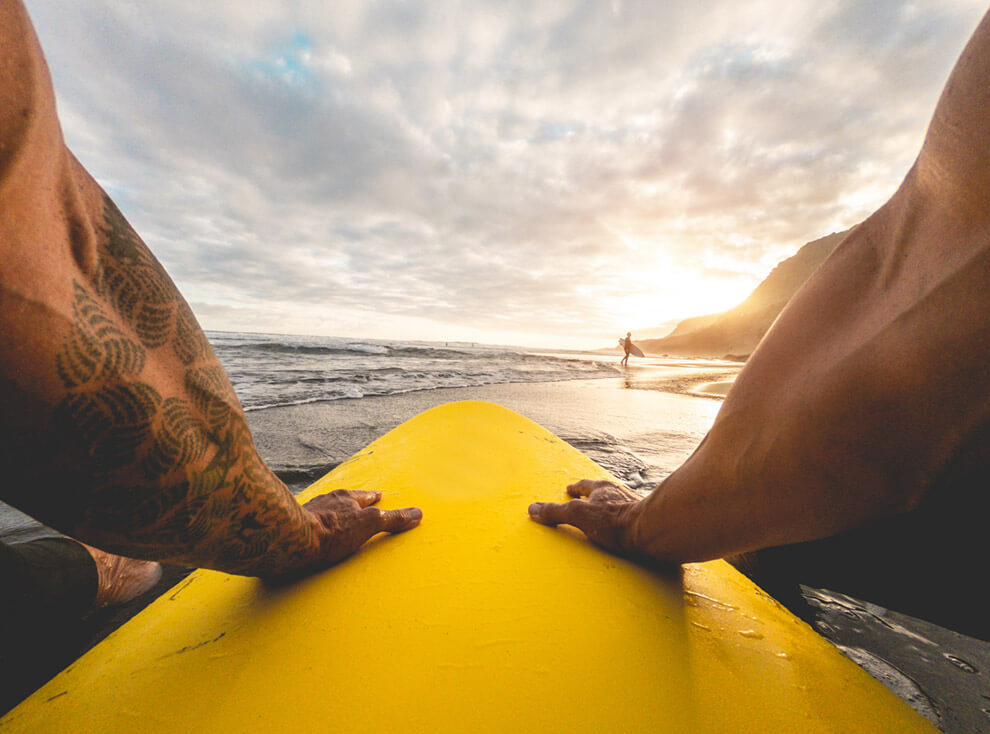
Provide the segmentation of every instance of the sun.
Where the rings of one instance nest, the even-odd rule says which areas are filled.
[[[746,271],[737,263],[726,258],[716,263],[709,257],[696,263],[684,264],[677,261],[668,254],[662,244],[623,233],[620,238],[630,254],[621,281],[627,286],[622,296],[614,299],[611,309],[622,322],[647,327],[651,324],[716,313],[731,309],[743,301],[758,284],[759,279]]]

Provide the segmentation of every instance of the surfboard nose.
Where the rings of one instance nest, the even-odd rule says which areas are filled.
[[[880,731],[929,730],[918,715],[723,562],[685,567],[683,574],[664,575],[594,549],[579,532],[546,527],[528,520],[527,505],[534,500],[565,499],[565,485],[578,477],[609,478],[608,473],[538,424],[492,403],[464,402],[439,406],[394,429],[317,482],[300,499],[338,488],[382,490],[384,507],[421,506],[422,526],[397,536],[379,536],[342,564],[288,586],[272,589],[255,579],[197,570],[1,720],[5,731],[114,732],[243,731],[431,732],[852,731],[867,721]]]

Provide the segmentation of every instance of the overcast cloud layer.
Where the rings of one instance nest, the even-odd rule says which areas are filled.
[[[944,80],[986,6],[968,0],[905,2],[834,0],[645,2],[351,2],[27,0],[54,78],[65,137],[75,153],[111,195],[166,266],[206,328],[358,336],[597,346],[619,333],[730,307],[804,242],[856,224],[893,193],[914,159]]]

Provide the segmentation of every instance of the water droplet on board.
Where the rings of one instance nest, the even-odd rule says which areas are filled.
[[[975,674],[979,672],[977,668],[967,661],[949,653],[943,653],[943,656],[955,666],[966,673]]]
[[[763,634],[751,629],[739,630],[739,633],[742,636],[751,639],[763,639]]]
[[[730,603],[721,601],[713,597],[695,591],[685,590],[685,603],[690,606],[699,606],[699,601],[703,601],[715,608],[724,611],[735,611],[739,608]]]

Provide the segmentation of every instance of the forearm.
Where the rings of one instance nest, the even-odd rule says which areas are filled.
[[[964,445],[990,421],[990,400],[985,379],[990,343],[986,317],[990,285],[990,128],[985,120],[990,88],[990,14],[986,15],[966,47],[943,92],[917,162],[892,200],[853,231],[788,305],[742,371],[705,443],[636,510],[631,535],[652,555],[670,560],[697,560],[828,536],[877,517],[915,509]]]
[[[63,146],[46,88],[38,82],[24,117],[32,122],[13,136],[4,130],[8,156],[0,172],[0,334],[4,346],[0,369],[0,432],[9,437],[0,448],[0,462],[7,478],[3,498],[48,524],[98,546],[135,557],[174,561],[244,573],[272,573],[306,564],[318,544],[319,526],[258,457],[240,407],[222,368],[192,314],[166,273],[107,197]],[[38,64],[24,66],[37,76]]]
[[[595,542],[635,557],[649,557],[666,562],[695,562],[830,536],[880,518],[916,509],[935,488],[950,486],[953,476],[975,476],[971,455],[986,455],[985,437],[990,420],[990,396],[985,377],[990,355],[990,329],[985,318],[990,304],[990,234],[980,219],[966,219],[946,210],[927,193],[928,182],[911,175],[893,201],[851,233],[788,305],[740,373],[710,432],[695,453],[644,500],[629,502],[573,485],[567,491],[588,501],[533,504],[530,515],[545,524],[572,523]]]
[[[28,283],[3,283],[7,332],[19,321],[20,335],[8,334],[22,349],[5,366],[19,392],[32,397],[33,409],[50,416],[43,426],[25,429],[51,432],[60,456],[50,459],[65,466],[65,486],[21,486],[12,499],[46,522],[102,548],[130,556],[187,563],[241,573],[266,574],[303,565],[317,555],[320,527],[259,458],[242,412],[224,372],[192,314],[167,275],[107,197],[73,163],[82,208],[66,215],[90,218],[69,228],[93,233],[94,251],[83,259],[96,263],[89,271],[74,267],[54,271],[71,282],[71,304],[58,303],[60,288]]]
[[[0,0],[0,371],[0,465],[3,499],[50,525],[101,548],[134,557],[187,563],[238,573],[267,576],[314,570],[338,562],[379,532],[398,533],[415,527],[423,514],[416,508],[380,510],[378,491],[335,491],[300,506],[258,455],[241,408],[228,379],[189,308],[166,273],[107,196],[65,147],[55,113],[54,96],[45,62],[25,9],[19,0]]]
[[[56,409],[55,424],[67,441],[77,441],[77,454],[86,454],[84,476],[90,477],[91,489],[78,519],[68,518],[75,536],[122,555],[184,563],[251,575],[269,575],[310,565],[318,555],[319,527],[314,517],[303,509],[257,454],[245,419],[233,399],[220,366],[203,359],[185,372],[184,387],[168,395],[169,381],[122,381],[97,386],[84,384],[75,388]]]
[[[920,504],[962,448],[990,419],[990,397],[984,384],[990,345],[986,316],[990,286],[990,240],[978,225],[966,228],[920,200],[910,181],[891,205],[856,230],[791,303],[744,368],[703,445],[637,509],[633,532],[638,545],[655,557],[676,561],[699,560],[830,536],[877,518],[912,510]],[[900,260],[896,279],[888,275],[893,260]],[[904,253],[903,238],[922,251]]]

